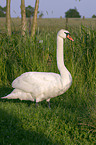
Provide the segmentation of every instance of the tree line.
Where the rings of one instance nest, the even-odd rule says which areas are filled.
[[[26,17],[28,18],[29,17],[33,17],[34,15],[35,7],[33,7],[29,5],[26,7],[25,6]],[[0,17],[6,17],[6,10],[7,6],[4,7],[0,6]],[[43,15],[44,15],[42,11],[41,12],[39,11],[38,10],[39,18],[43,17]]]
[[[78,13],[76,6],[74,9],[70,9],[66,12],[65,13],[65,17],[68,18],[81,18],[81,16],[79,12]],[[92,18],[96,18],[96,17],[95,13],[93,16],[92,14]],[[83,17],[84,17],[84,16],[83,15]]]
[[[81,18],[80,14],[77,10],[77,8],[73,8],[75,9],[70,9],[66,12],[65,13],[65,18]],[[25,7],[25,11],[27,19],[29,17],[33,17],[34,15],[35,7],[33,7],[29,5],[30,6]],[[3,7],[0,6],[0,17],[6,17],[6,10],[7,6]],[[39,14],[39,18],[43,17],[44,15],[42,11],[41,12],[39,11],[36,13]],[[94,14],[93,13],[92,18],[96,18],[96,15]]]

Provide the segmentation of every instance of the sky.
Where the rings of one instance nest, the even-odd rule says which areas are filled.
[[[43,18],[60,18],[60,16],[65,17],[65,12],[69,10],[70,8],[74,9],[76,7],[81,16],[81,17],[85,16],[85,18],[91,18],[94,13],[96,16],[96,0],[80,0],[82,1],[76,0],[39,0],[39,8],[38,10],[43,12],[44,15]],[[20,8],[21,0],[11,0],[11,17],[19,17],[17,16],[21,17],[20,11],[21,12]],[[35,0],[25,0],[25,6],[32,5],[30,6],[35,7]],[[6,0],[0,0],[0,4],[2,7],[6,6]]]

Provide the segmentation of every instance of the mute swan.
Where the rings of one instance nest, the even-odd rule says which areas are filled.
[[[60,75],[56,73],[46,72],[28,72],[24,73],[20,76],[15,79],[12,83],[12,86],[14,89],[10,94],[4,97],[2,97],[2,99],[4,98],[11,99],[15,99],[19,98],[21,100],[26,100],[35,101],[36,99],[36,103],[41,101],[45,100],[50,103],[50,99],[57,96],[62,94],[66,91],[68,90],[71,85],[72,81],[72,78],[70,73],[67,69],[64,64],[63,53],[63,38],[67,38],[73,41],[74,41],[71,37],[68,31],[62,29],[58,32],[57,37],[57,65],[60,72]]]

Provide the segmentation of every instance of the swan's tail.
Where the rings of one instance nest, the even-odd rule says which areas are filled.
[[[32,97],[31,93],[27,93],[17,89],[14,89],[10,94],[4,97],[0,97],[3,99],[14,99],[27,100],[34,101],[33,97]]]

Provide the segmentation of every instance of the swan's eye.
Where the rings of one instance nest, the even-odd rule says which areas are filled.
[[[70,33],[63,32],[66,34],[66,38],[69,34],[70,37]]]
[[[70,37],[70,34],[68,33],[66,33],[66,38],[69,34]]]

